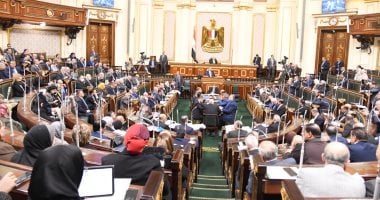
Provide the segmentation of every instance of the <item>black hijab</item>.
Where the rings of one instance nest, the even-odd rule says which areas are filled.
[[[30,166],[33,166],[41,151],[51,146],[54,137],[54,133],[50,133],[48,127],[45,125],[39,125],[32,127],[25,136],[23,141],[24,147],[25,148],[21,150],[16,154],[12,157],[11,161],[17,163]]]
[[[49,148],[41,152],[33,168],[30,185],[28,191],[30,199],[35,200],[79,200],[80,198],[78,192],[79,185],[81,181],[84,167],[84,160],[81,152],[79,148],[73,145],[58,145]]]

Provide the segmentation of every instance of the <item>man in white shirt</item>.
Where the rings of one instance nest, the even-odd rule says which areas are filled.
[[[299,173],[296,182],[304,197],[318,197],[337,198],[341,197],[350,198],[361,198],[365,197],[366,192],[363,178],[357,174],[352,175],[344,171],[344,165],[349,162],[350,154],[346,145],[338,142],[332,142],[325,146],[324,152],[321,156],[325,163],[325,167],[315,168],[302,168]]]

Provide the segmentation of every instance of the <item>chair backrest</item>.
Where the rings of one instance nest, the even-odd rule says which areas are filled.
[[[206,126],[207,127],[213,127],[218,126],[219,121],[218,120],[218,115],[214,114],[204,114],[203,122]]]

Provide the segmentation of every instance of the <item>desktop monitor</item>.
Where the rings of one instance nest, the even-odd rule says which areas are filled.
[[[345,8],[346,0],[322,0],[322,13],[330,13],[345,12]]]

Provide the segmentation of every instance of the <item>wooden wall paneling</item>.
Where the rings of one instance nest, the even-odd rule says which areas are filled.
[[[99,33],[99,46],[98,53],[99,51],[100,62],[105,63],[111,64],[111,62],[110,60],[112,56],[111,55],[111,36],[110,38],[111,32],[111,26],[107,25],[103,25],[98,28],[100,28]]]
[[[229,76],[229,72],[228,74],[229,70],[227,69],[222,69],[222,74],[220,74],[224,77],[228,77]]]
[[[63,5],[44,2],[33,0],[27,0],[29,1],[21,0],[16,1],[14,0],[0,0],[0,18],[11,19],[39,23],[42,21],[46,22],[47,25],[58,26],[69,26],[84,27],[86,24],[87,9],[68,6]]]
[[[99,27],[95,24],[89,24],[87,27],[87,42],[86,40],[87,48],[86,47],[87,60],[91,59],[89,57],[91,49],[92,48],[96,49],[94,50],[98,52],[99,52],[99,46],[98,42],[99,38],[98,35],[98,31]]]
[[[350,22],[351,20],[349,31],[350,29],[350,34],[355,35],[380,35],[380,26],[378,25],[380,20],[380,13],[373,13],[375,14],[357,15],[350,16]]]
[[[345,31],[338,31],[336,32],[335,43],[335,48],[334,50],[335,54],[334,56],[335,58],[333,63],[330,64],[334,64],[337,58],[341,58],[344,63],[347,64],[348,59],[349,39],[349,34]],[[344,67],[347,69],[347,66]]]
[[[11,8],[10,1],[8,0],[0,0],[0,13],[12,14],[11,13]]]

